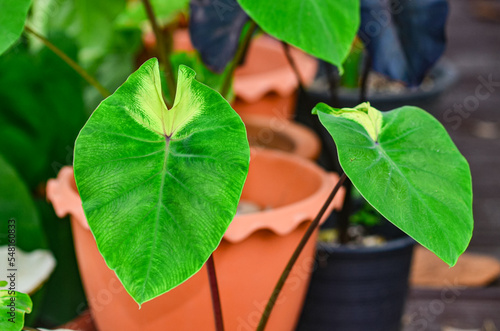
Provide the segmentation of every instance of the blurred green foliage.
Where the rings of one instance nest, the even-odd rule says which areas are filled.
[[[90,86],[71,68],[38,40],[30,36],[24,35],[0,57],[0,141],[0,225],[7,230],[7,219],[16,218],[18,247],[28,251],[40,248],[50,248],[57,261],[56,269],[49,280],[39,292],[35,293],[36,304],[27,321],[32,325],[57,326],[73,318],[85,309],[86,303],[77,266],[69,219],[61,220],[56,216],[52,207],[46,200],[44,191],[47,180],[54,177],[63,166],[72,164],[74,142],[80,130],[93,110],[102,100],[102,96]],[[137,55],[141,45],[140,24],[124,26],[116,23],[118,16],[124,17],[128,11],[125,1],[119,0],[104,1],[94,0],[34,0],[28,16],[27,24],[43,35],[112,91],[121,84],[135,68]],[[6,231],[1,231],[0,242],[7,240]]]

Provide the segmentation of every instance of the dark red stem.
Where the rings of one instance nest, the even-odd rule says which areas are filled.
[[[318,226],[320,221],[337,193],[346,179],[347,177],[344,172],[340,178],[314,220],[312,221],[288,262],[279,280],[278,281],[266,306],[256,331],[264,331],[270,315],[273,308],[284,285],[286,280],[299,256],[313,233]]]
[[[209,258],[206,264],[208,273],[212,302],[214,316],[216,329],[218,331],[224,331],[224,327],[223,323],[221,303],[217,281],[215,266],[213,257],[213,253]]]

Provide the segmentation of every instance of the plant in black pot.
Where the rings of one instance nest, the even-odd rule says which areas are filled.
[[[332,136],[337,147],[339,162],[352,184],[373,207],[398,228],[435,253],[452,267],[457,260],[448,255],[460,241],[467,239],[463,236],[470,228],[461,234],[445,235],[437,234],[442,230],[467,224],[472,216],[469,207],[464,208],[472,197],[450,198],[450,194],[457,193],[470,184],[470,179],[461,176],[451,179],[460,173],[464,174],[469,171],[456,154],[456,147],[451,147],[444,128],[430,115],[418,108],[405,106],[388,112],[380,112],[366,102],[354,108],[335,109],[320,103],[315,108],[321,122]],[[404,236],[373,247],[349,244],[352,228],[346,220],[341,213],[337,223],[339,240],[334,244],[319,244],[320,259],[314,274],[299,330],[399,330],[402,310],[407,287],[407,279],[413,243],[411,239]],[[373,218],[373,214],[366,207],[360,214]],[[423,132],[434,129],[436,135],[428,136]],[[386,226],[376,225],[381,230]],[[387,235],[387,240],[394,235]],[[440,167],[437,162],[443,162]],[[425,219],[425,224],[419,221]]]
[[[387,221],[360,196],[351,192],[352,186],[349,180],[345,182],[346,196],[343,210],[327,223],[336,228],[332,239],[332,230],[326,230],[326,234],[330,233],[330,241],[320,242],[318,246],[318,265],[314,272],[299,327],[299,331],[316,330],[358,330],[399,330],[408,287],[408,280],[414,241]],[[445,28],[448,6],[446,0],[435,0],[415,2],[407,1],[382,1],[362,0],[361,5],[361,25],[349,56],[344,65],[345,70],[340,82],[335,76],[334,70],[326,70],[326,75],[318,81],[323,83],[325,93],[316,93],[314,86],[301,101],[309,102],[327,101],[345,107],[367,100],[386,111],[408,102],[415,103],[419,98],[435,95],[451,84],[450,75],[437,75],[443,66],[434,67],[445,48]],[[326,168],[339,169],[336,150],[329,133],[316,121],[299,108],[298,118],[320,131],[324,146],[329,146],[319,159]],[[436,88],[431,92],[424,87],[429,85],[429,79]],[[374,85],[376,80],[383,85],[378,92]],[[375,226],[372,220],[380,220]]]
[[[343,210],[326,224],[336,228],[324,230],[323,237],[328,240],[318,243],[318,265],[313,275],[299,330],[331,330],[334,324],[336,330],[398,330],[408,287],[408,278],[414,241],[388,222],[359,195],[353,197],[351,193],[352,186],[349,179],[346,183],[346,197]],[[325,70],[325,75],[318,80],[313,88],[302,95],[301,104],[311,102],[308,106],[298,109],[298,119],[316,129],[320,134],[325,147],[319,161],[328,168],[339,169],[335,147],[330,135],[318,121],[307,113],[312,105],[319,101],[329,101],[332,105],[349,106],[368,99],[385,111],[410,101],[414,102],[424,94],[431,96],[424,85],[429,83],[429,78],[443,67],[433,67],[445,49],[445,26],[448,9],[447,1],[435,0],[415,2],[405,1],[381,1],[363,0],[361,4],[361,25],[348,58],[344,64],[344,73],[339,82],[333,70]],[[434,95],[450,84],[450,76],[441,76],[430,82],[435,84]],[[383,82],[386,91],[377,93],[373,87],[374,77]],[[398,87],[401,93],[393,94],[393,87]],[[382,220],[374,227],[373,220]],[[374,234],[383,238],[370,236]]]

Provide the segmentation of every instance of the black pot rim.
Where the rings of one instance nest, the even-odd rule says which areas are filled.
[[[393,102],[406,103],[417,100],[424,100],[438,95],[449,88],[458,81],[459,75],[458,71],[453,63],[446,58],[442,58],[429,72],[429,76],[434,77],[434,84],[429,90],[424,89],[420,86],[414,88],[408,89],[401,93],[396,94],[389,92],[378,92],[368,91],[368,100],[373,103],[388,102]],[[343,102],[357,104],[359,99],[359,88],[349,88],[339,87],[339,100]],[[318,85],[314,85],[309,89],[309,93],[323,93],[326,91],[328,84],[326,84],[326,77],[317,78],[317,80],[323,82]]]
[[[317,246],[318,250],[326,251],[328,253],[357,254],[364,253],[368,254],[382,252],[386,252],[395,251],[409,246],[413,246],[416,242],[414,239],[408,236],[403,237],[391,240],[384,244],[379,246],[375,246],[367,247],[351,245],[339,245],[328,243],[322,242],[318,242]]]

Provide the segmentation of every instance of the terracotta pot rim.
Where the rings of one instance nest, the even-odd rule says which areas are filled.
[[[236,216],[226,232],[224,239],[230,242],[234,243],[242,241],[255,232],[261,230],[269,230],[278,235],[284,236],[291,232],[303,223],[312,221],[321,207],[328,194],[333,188],[338,178],[337,174],[327,172],[311,161],[289,153],[275,150],[258,149],[252,148],[252,157],[263,155],[278,160],[284,160],[298,165],[305,169],[309,169],[314,174],[322,179],[320,187],[311,195],[306,198],[296,202],[269,210],[262,211],[249,214]],[[321,221],[322,224],[326,219],[326,217],[332,210],[341,208],[344,191],[341,191],[336,199],[332,203]],[[318,205],[318,208],[311,208],[311,205]]]
[[[75,217],[82,227],[86,229],[89,229],[81,203],[81,200],[77,190],[73,187],[74,181],[73,166],[65,166],[58,173],[57,178],[48,180],[47,185],[47,200],[52,203],[54,210],[58,217],[62,218],[68,215]]]
[[[235,74],[234,85],[235,96],[248,103],[254,103],[261,99],[267,94],[273,92],[283,97],[291,96],[298,87],[298,82],[292,69],[285,57],[283,49],[279,41],[267,35],[262,35],[252,41],[250,47],[257,47],[277,52],[283,55],[283,65],[278,66],[274,69],[266,72],[250,73],[243,74],[239,73],[243,67],[236,70]],[[290,47],[290,51],[291,55],[294,59],[305,85],[309,85],[314,79],[318,66],[317,60],[294,47]]]
[[[255,232],[261,230],[269,230],[278,235],[283,236],[291,232],[302,223],[311,221],[319,210],[323,201],[338,179],[336,174],[328,173],[311,161],[302,158],[285,152],[270,150],[258,150],[252,149],[252,157],[263,156],[298,164],[305,169],[308,169],[323,180],[315,193],[304,199],[288,205],[275,208],[268,211],[263,211],[245,215],[237,215],[230,224],[223,238],[232,243],[243,241]],[[83,228],[90,231],[81,203],[80,197],[72,184],[74,180],[73,169],[70,165],[62,168],[56,179],[50,179],[47,184],[47,199],[52,202],[57,215],[61,218],[69,214],[74,217]],[[340,208],[343,195],[343,190],[334,201],[325,215],[328,215],[329,211]],[[319,203],[319,207],[315,210],[309,206]],[[322,222],[327,218],[323,217]]]

